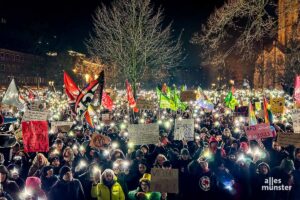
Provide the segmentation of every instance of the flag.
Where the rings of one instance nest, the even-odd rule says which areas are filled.
[[[81,91],[80,92],[76,99],[75,108],[75,112],[80,119],[86,111],[88,107],[91,103],[93,99],[95,93],[99,85],[99,79],[92,81],[90,84]]]
[[[160,108],[164,109],[168,108],[175,111],[178,109],[174,101],[171,99],[165,94],[157,88],[156,89],[157,93],[157,97],[159,101]]]
[[[16,86],[15,81],[13,78],[2,100],[2,103],[8,105],[14,106],[20,109],[23,109],[24,107],[24,106],[19,100],[19,94]]]
[[[173,101],[175,102],[175,107],[176,111],[178,109],[180,109],[184,111],[187,109],[187,105],[183,102],[181,100],[179,94],[179,92],[178,92],[176,87],[174,87],[173,92],[173,97],[174,97]]]
[[[113,107],[113,102],[109,95],[105,92],[103,90],[102,97],[102,106],[110,111],[112,111]]]
[[[234,96],[233,97],[232,91],[230,91],[225,98],[225,105],[232,110],[234,110],[236,105],[238,105],[237,101]]]
[[[88,111],[86,111],[84,115],[87,123],[88,123],[91,128],[94,128],[94,125],[90,115]]]
[[[300,104],[300,76],[296,76],[294,90],[294,98],[297,104]]]
[[[273,119],[272,113],[270,109],[270,107],[268,103],[266,98],[264,98],[263,106],[264,110],[264,113],[265,123],[269,124],[272,123]]]
[[[47,152],[49,151],[49,147],[48,128],[48,122],[46,121],[26,121],[22,122],[22,135],[24,147],[24,151],[27,152]]]
[[[99,105],[103,104],[102,103],[103,97],[103,92],[105,83],[105,79],[104,70],[100,73],[98,80],[99,78]]]
[[[127,79],[126,81],[126,85],[127,97],[129,105],[134,111],[134,112],[138,112],[138,108],[136,107],[136,103],[134,98],[131,86],[129,82],[128,81]]]
[[[65,71],[64,73],[64,82],[65,90],[67,95],[71,101],[75,101],[76,99],[79,94],[80,90],[79,88],[71,78]]]
[[[258,124],[257,123],[256,116],[255,115],[252,104],[251,103],[250,101],[249,103],[248,113],[249,115],[249,124],[250,126]]]

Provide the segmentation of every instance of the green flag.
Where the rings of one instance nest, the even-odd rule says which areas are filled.
[[[238,104],[237,100],[236,100],[231,91],[230,91],[225,98],[225,105],[232,110],[234,110],[236,105]]]

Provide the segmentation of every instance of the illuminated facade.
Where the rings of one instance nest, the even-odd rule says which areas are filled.
[[[285,53],[286,49],[293,38],[298,36],[299,30],[298,21],[299,23],[299,0],[278,0],[278,25],[277,40],[273,42],[272,46],[265,47],[262,53],[258,57],[255,68],[254,79],[254,88],[281,88],[280,81],[284,74],[285,68],[285,60],[286,58]]]

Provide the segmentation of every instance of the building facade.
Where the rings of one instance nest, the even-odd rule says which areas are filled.
[[[281,80],[283,77],[285,72],[286,52],[292,40],[299,39],[297,36],[299,35],[299,9],[300,4],[299,0],[278,0],[278,23],[277,40],[273,42],[273,45],[265,46],[263,51],[258,57],[255,68],[254,79],[254,88],[281,88]]]
[[[45,60],[43,57],[25,53],[4,49],[0,49],[0,87],[7,87],[9,84],[12,78],[15,78],[17,85],[22,86],[32,86],[39,87],[44,86],[48,84],[46,77],[46,66]]]

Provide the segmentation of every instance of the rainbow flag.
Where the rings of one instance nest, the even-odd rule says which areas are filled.
[[[249,103],[249,107],[248,111],[249,115],[249,124],[250,126],[258,124],[257,123],[257,122],[254,110],[253,111],[253,107],[250,101]]]
[[[264,113],[265,123],[269,124],[272,123],[273,119],[273,117],[272,113],[270,109],[270,104],[269,106],[268,102],[266,98],[264,98],[263,105]]]

